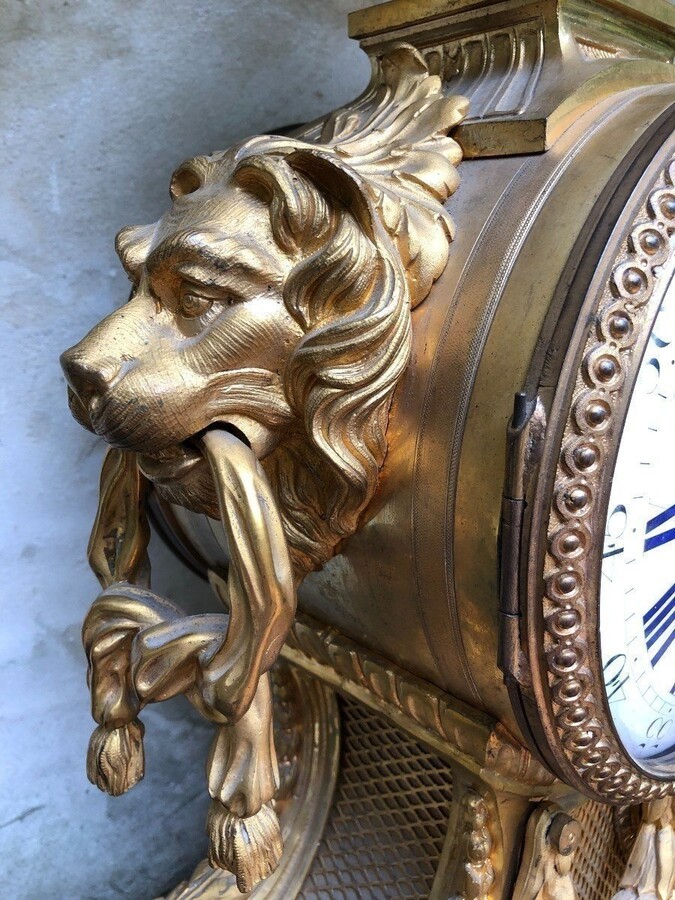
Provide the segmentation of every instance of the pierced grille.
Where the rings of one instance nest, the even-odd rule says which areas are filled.
[[[394,726],[356,703],[341,700],[343,738],[341,767],[332,811],[312,866],[297,900],[421,900],[429,895],[446,834],[452,794],[452,780],[448,765]]]
[[[331,814],[313,863],[297,900],[422,900],[429,895],[444,842],[452,796],[452,776],[447,764],[393,725],[351,700],[341,700],[343,739],[341,768]],[[585,900],[607,900],[615,894],[628,856],[614,826],[614,808],[608,805],[588,801],[572,813],[582,826],[582,840],[572,869],[577,895]]]
[[[624,871],[627,855],[621,845],[614,823],[614,807],[590,801],[572,813],[582,827],[582,839],[573,864],[573,876],[577,895],[585,900],[609,900],[618,889],[620,879]]]

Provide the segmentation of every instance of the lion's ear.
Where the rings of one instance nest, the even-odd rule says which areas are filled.
[[[127,226],[118,233],[115,240],[116,251],[125,270],[132,279],[137,280],[149,252],[156,228],[155,224],[143,226]]]
[[[312,183],[324,193],[330,195],[346,208],[352,214],[362,231],[372,240],[376,240],[377,219],[360,177],[351,169],[340,162],[335,155],[312,147],[295,151],[286,157],[286,162],[293,168],[309,178]]]

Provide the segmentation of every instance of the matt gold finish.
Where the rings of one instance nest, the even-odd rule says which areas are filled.
[[[415,24],[420,31],[424,23],[440,18],[472,11],[477,15],[493,14],[502,12],[502,1],[498,0],[390,0],[352,12],[349,16],[349,33],[351,37],[360,38]],[[668,0],[600,0],[599,7],[621,12],[635,22],[647,24],[657,32],[675,27],[675,12]],[[539,2],[536,7],[541,8],[543,4]]]
[[[464,865],[466,878],[465,893],[467,900],[487,900],[495,880],[494,867],[491,858],[493,843],[488,826],[489,818],[488,808],[483,798],[477,794],[468,793],[465,798],[467,825],[467,837],[466,860]]]
[[[327,818],[338,772],[340,748],[340,724],[338,708],[334,692],[315,678],[308,677],[296,668],[279,662],[271,672],[272,690],[274,701],[274,738],[280,765],[280,785],[275,798],[275,808],[278,813],[285,847],[281,862],[273,878],[262,883],[256,890],[256,898],[294,897],[300,888],[314,857],[318,836],[322,832]],[[240,894],[235,876],[219,868],[214,869],[206,859],[199,864],[189,880],[177,886],[164,900],[235,900]]]
[[[448,89],[471,93],[471,110],[455,134],[466,158],[543,152],[551,147],[581,110],[627,87],[671,81],[669,65],[675,58],[675,11],[668,0],[445,0],[394,0],[350,14],[350,33],[370,52],[380,52],[390,41],[408,40],[422,52],[432,72],[440,74]]]
[[[458,185],[459,147],[446,133],[464,117],[466,101],[440,94],[440,79],[429,74],[422,58],[409,46],[395,46],[380,60],[369,91],[351,107],[338,111],[304,136],[317,144],[276,136],[255,138],[224,153],[188,161],[172,176],[173,209],[156,225],[124,229],[117,237],[118,252],[136,287],[131,302],[104,321],[63,357],[75,414],[114,444],[137,453],[141,470],[163,498],[218,518],[219,510],[208,466],[191,440],[213,424],[223,421],[242,432],[265,466],[280,509],[295,571],[303,574],[327,561],[339,541],[355,531],[359,516],[372,497],[386,449],[385,433],[392,394],[411,354],[411,309],[422,301],[445,266],[454,227],[442,204]]]
[[[593,646],[596,622],[594,593],[598,590],[597,545],[594,536],[604,525],[612,461],[629,394],[623,389],[635,376],[636,364],[675,266],[675,251],[670,240],[675,231],[675,160],[670,157],[656,174],[632,220],[621,222],[623,238],[609,273],[592,290],[598,304],[583,344],[581,363],[561,378],[561,389],[567,379],[573,382],[571,402],[565,398],[567,414],[548,516],[548,543],[543,575],[547,593],[543,601],[545,680],[552,699],[552,726],[558,734],[555,749],[568,781],[577,778],[579,787],[621,801],[635,801],[674,792],[675,780],[647,778],[633,765],[614,736],[608,704],[602,691],[602,663]],[[534,691],[539,692],[539,664],[534,649],[535,635],[539,633],[537,612],[530,610],[530,641]]]
[[[541,464],[544,441],[551,441],[570,410],[565,392],[552,415],[553,396],[565,353],[574,359],[583,349],[571,327],[588,284],[568,294],[575,271],[592,271],[590,257],[583,267],[585,247],[596,232],[606,244],[609,231],[630,235],[632,219],[642,213],[672,154],[667,110],[673,98],[672,85],[628,89],[588,109],[581,104],[574,121],[546,154],[465,161],[461,188],[452,199],[453,214],[462,216],[443,276],[413,314],[413,363],[402,380],[390,409],[387,455],[376,494],[361,520],[361,527],[325,566],[305,579],[299,591],[299,608],[318,623],[305,636],[301,664],[308,658],[321,665],[310,670],[381,700],[383,689],[359,662],[371,654],[383,660],[382,670],[407,671],[422,682],[417,696],[449,698],[412,705],[401,702],[399,676],[382,679],[393,709],[412,709],[411,726],[441,734],[463,753],[472,728],[446,729],[437,709],[474,710],[488,715],[488,734],[497,722],[556,766],[548,741],[568,747],[554,731],[532,735],[523,710],[525,706],[540,723],[551,716],[545,689],[541,687],[543,630],[541,555],[529,545],[533,492],[539,487],[548,518],[552,494],[546,467],[557,462],[557,444]],[[167,512],[181,541],[209,567],[225,565],[225,542],[217,525],[175,506]],[[558,762],[555,773],[597,799],[626,803],[640,798],[614,789],[610,779],[577,778]],[[514,426],[507,485],[504,473],[508,428],[516,394],[525,391],[524,414]],[[503,672],[524,698],[513,704],[496,665],[501,643]],[[670,791],[667,782],[646,779],[644,790]],[[582,724],[568,741],[588,739]],[[634,179],[652,166],[637,190]],[[525,596],[533,598],[531,615],[525,608]],[[591,292],[588,312],[600,298]],[[342,654],[345,638],[354,650]],[[605,712],[603,727],[612,741]],[[524,583],[531,564],[531,587]],[[643,782],[633,766],[629,774]]]
[[[557,789],[555,777],[542,765],[502,726],[489,715],[481,714],[429,684],[329,629],[304,614],[299,613],[282,655],[291,662],[374,710],[386,713],[387,718],[400,725],[443,757],[457,764],[497,791],[520,796],[555,793]]]
[[[100,724],[92,736],[87,763],[89,778],[100,788],[116,796],[133,786],[143,775],[143,729],[136,717],[144,705],[184,693],[201,713],[219,726],[206,767],[212,801],[208,823],[211,864],[236,872],[239,889],[247,890],[275,869],[281,854],[281,833],[272,802],[278,786],[278,769],[273,737],[269,672],[295,612],[295,589],[285,536],[266,478],[252,451],[231,434],[215,428],[200,439],[213,471],[215,486],[233,553],[227,582],[213,573],[213,587],[230,610],[230,616],[185,616],[179,608],[149,591],[146,550],[148,533],[144,518],[140,476],[135,456],[127,451],[110,450],[104,464],[99,511],[90,544],[90,557],[104,588],[90,609],[83,627],[83,640],[89,661],[93,716]],[[144,585],[132,583],[136,573],[143,574]]]

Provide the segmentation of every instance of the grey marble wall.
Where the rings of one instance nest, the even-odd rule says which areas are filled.
[[[203,768],[210,731],[182,701],[147,710],[147,779],[125,797],[110,800],[89,784],[84,774],[84,756],[91,725],[79,633],[81,618],[96,592],[96,583],[85,563],[85,548],[95,506],[102,444],[69,419],[57,355],[125,298],[129,286],[113,253],[113,236],[121,225],[155,220],[167,204],[169,174],[184,157],[221,148],[246,135],[314,117],[357,94],[367,81],[367,60],[346,35],[346,11],[369,3],[343,0],[0,0],[0,285],[2,370],[0,453],[1,526],[0,565],[2,698],[0,702],[0,897],[10,900],[65,898],[153,898],[187,874],[205,848],[203,829],[206,801]],[[204,586],[158,545],[153,546],[154,587],[195,610],[212,604]]]

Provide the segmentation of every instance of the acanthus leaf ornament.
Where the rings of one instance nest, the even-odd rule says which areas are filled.
[[[620,889],[611,900],[671,900],[675,893],[675,802],[671,796],[648,801],[642,805],[642,818],[635,841],[622,878]]]
[[[456,188],[460,148],[447,132],[466,114],[466,100],[442,95],[441,83],[414,48],[398,44],[377,62],[371,86],[362,98],[298,138],[266,136],[251,139],[227,151],[187,161],[173,174],[171,210],[155,225],[123,229],[117,240],[118,253],[136,288],[128,304],[105,319],[62,358],[75,417],[114,446],[104,464],[99,510],[89,556],[104,589],[86,616],[83,635],[89,661],[93,714],[99,725],[92,740],[88,773],[97,786],[118,794],[143,777],[142,727],[136,719],[144,705],[184,693],[200,712],[220,727],[208,762],[210,862],[235,872],[240,890],[247,891],[278,866],[282,839],[272,802],[278,781],[268,674],[292,626],[298,582],[333,555],[340,541],[352,534],[375,491],[385,454],[389,405],[411,353],[411,309],[423,300],[446,264],[452,225],[443,205]],[[223,521],[232,559],[227,580],[212,572],[212,584],[231,615],[190,615],[150,591],[144,499],[148,480],[162,498]]]

